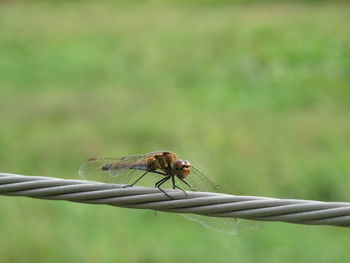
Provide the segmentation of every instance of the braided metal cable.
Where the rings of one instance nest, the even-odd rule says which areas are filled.
[[[65,200],[75,202],[95,204],[103,204],[121,207],[144,209],[150,209],[169,212],[184,213],[191,213],[216,217],[231,217],[262,221],[278,221],[301,224],[330,225],[346,227],[350,226],[350,203],[344,202],[327,202],[292,199],[281,199],[252,196],[240,196],[225,194],[201,192],[185,192],[178,190],[166,189],[167,194],[173,198],[171,199],[163,193],[159,189],[139,186],[127,187],[117,184],[110,184],[80,180],[71,180],[48,177],[28,176],[12,174],[0,173],[0,195],[15,196],[24,196],[34,198],[56,200]]]

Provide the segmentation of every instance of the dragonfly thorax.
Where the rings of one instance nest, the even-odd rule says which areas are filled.
[[[183,179],[186,178],[191,171],[191,164],[186,160],[177,160],[173,165],[173,172],[179,179]]]

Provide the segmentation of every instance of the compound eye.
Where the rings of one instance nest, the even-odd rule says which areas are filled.
[[[189,161],[185,160],[183,162],[183,166],[187,167],[191,167],[191,165]]]
[[[175,162],[174,166],[175,170],[179,171],[183,169],[184,165],[184,164],[182,160],[179,160]]]

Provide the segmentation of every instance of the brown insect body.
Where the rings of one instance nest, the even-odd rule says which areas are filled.
[[[161,152],[149,157],[147,161],[147,165],[149,169],[149,171],[153,172],[158,170],[164,172],[164,175],[173,177],[174,176],[178,177],[179,179],[183,179],[189,174],[191,170],[191,166],[189,162],[184,160],[180,160],[175,153],[169,152]]]
[[[188,161],[179,159],[175,153],[167,151],[158,151],[142,155],[128,156],[117,159],[119,160],[104,163],[100,168],[101,171],[106,171],[111,173],[111,175],[121,173],[118,171],[136,170],[140,170],[145,171],[132,185],[136,183],[144,176],[148,173],[154,173],[163,175],[164,177],[155,184],[155,187],[161,188],[159,187],[171,178],[172,184],[174,189],[177,188],[181,189],[175,183],[175,177],[187,185],[191,190],[193,189],[189,183],[185,179],[191,172],[192,166]],[[99,161],[106,162],[108,158],[104,159],[92,158],[87,161],[87,164],[84,169],[88,167],[97,164],[97,169]],[[89,170],[85,170],[84,174]]]
[[[155,154],[155,155],[148,158],[147,163],[148,166],[151,171],[155,171],[159,170],[164,172],[165,174],[170,175],[172,174],[172,168],[171,168],[173,164],[176,160],[177,158],[176,154],[168,152],[162,152]]]
[[[190,174],[191,170],[191,165],[188,161],[184,160],[180,160],[175,153],[166,151],[162,151],[149,154],[146,158],[139,160],[135,162],[130,162],[126,156],[125,158],[125,162],[123,158],[116,162],[107,164],[102,167],[102,170],[126,169],[143,170],[146,172],[131,185],[133,185],[149,172],[154,173],[160,174],[166,176],[154,185],[158,188],[169,179],[172,179],[173,184],[173,188],[178,188],[175,183],[175,177],[177,177],[191,188],[191,187],[184,179]]]

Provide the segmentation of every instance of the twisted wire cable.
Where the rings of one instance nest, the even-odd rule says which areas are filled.
[[[197,192],[165,189],[169,197],[157,188],[144,187],[138,186],[128,187],[118,184],[111,184],[81,180],[70,180],[50,177],[28,176],[14,174],[0,173],[0,195],[15,196],[22,196],[34,198],[54,200],[63,200],[82,203],[97,204],[102,204],[120,207],[143,209],[151,209],[160,211],[180,213],[190,213],[214,217],[230,217],[261,221],[277,221],[301,224],[316,225],[328,225],[350,227],[350,203],[344,202],[327,202],[293,199],[282,199],[253,196],[241,196],[217,193]]]

